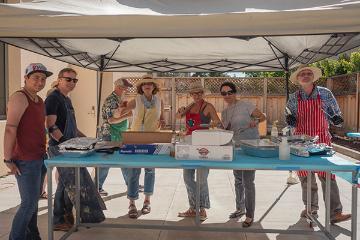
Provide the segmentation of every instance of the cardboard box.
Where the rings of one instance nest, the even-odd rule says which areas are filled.
[[[123,141],[121,142],[124,144],[143,144],[162,143],[171,143],[173,133],[171,131],[157,132],[150,132],[132,131],[122,132]]]
[[[234,157],[234,147],[232,143],[226,145],[220,146],[191,145],[190,143],[176,143],[175,146],[175,158],[179,160],[200,160],[223,161],[232,161]]]
[[[119,150],[120,154],[154,154],[152,155],[163,154],[170,155],[171,150],[173,149],[173,145],[171,143],[173,133],[169,131],[163,132],[152,132],[131,131],[122,133],[123,139],[123,144]]]
[[[166,144],[124,144],[119,150],[120,154],[150,154],[154,155],[161,154],[169,155],[172,147],[172,146],[171,142]]]

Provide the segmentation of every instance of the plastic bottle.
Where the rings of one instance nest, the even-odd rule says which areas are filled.
[[[278,130],[276,125],[277,123],[277,121],[274,121],[272,125],[271,134],[271,140],[274,142],[278,142]]]
[[[288,137],[284,136],[283,135],[282,140],[279,146],[279,159],[282,160],[289,160],[290,158],[290,147],[288,143],[287,138]]]

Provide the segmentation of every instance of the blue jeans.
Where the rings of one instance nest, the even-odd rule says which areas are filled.
[[[41,240],[40,235],[38,230],[37,223],[38,203],[44,178],[45,177],[46,169],[43,163],[43,160],[33,160],[29,161],[19,160],[14,160],[21,173],[21,177],[16,175],[16,178],[21,199],[21,203],[19,208],[13,220],[11,231],[9,237],[10,240],[31,240],[29,239]]]
[[[188,195],[189,204],[191,208],[195,209],[196,199],[196,188],[195,173],[195,169],[184,169],[183,172],[183,176]],[[200,170],[200,208],[210,208],[209,192],[207,178],[209,173],[209,169],[204,169]]]
[[[108,175],[109,171],[110,168],[99,168],[99,190],[103,188],[103,185]],[[129,170],[125,168],[121,168],[121,169],[126,186],[127,184],[128,186],[127,179],[127,170]]]
[[[128,182],[127,195],[128,199],[133,200],[135,200],[139,198],[139,181],[141,170],[141,168],[131,168],[127,169],[127,176]],[[147,197],[152,195],[154,190],[155,176],[155,169],[145,168],[144,187],[144,193]]]
[[[236,204],[236,209],[238,210],[245,211],[246,209],[246,217],[253,218],[254,218],[255,206],[255,182],[254,184],[255,176],[255,170],[234,170],[233,173],[235,178],[235,182]]]

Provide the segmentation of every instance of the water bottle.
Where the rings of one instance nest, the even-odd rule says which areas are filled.
[[[283,135],[282,140],[279,146],[279,159],[282,160],[289,160],[290,158],[290,147],[288,143],[287,138],[288,137],[284,136]]]

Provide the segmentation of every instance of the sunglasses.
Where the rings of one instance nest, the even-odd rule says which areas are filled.
[[[74,81],[72,82],[76,83],[78,82],[78,79],[77,78],[65,77],[61,77],[64,79],[68,82]]]
[[[234,94],[234,92],[232,91],[221,91],[220,94],[221,92],[221,96],[225,96],[229,95],[230,96]]]

